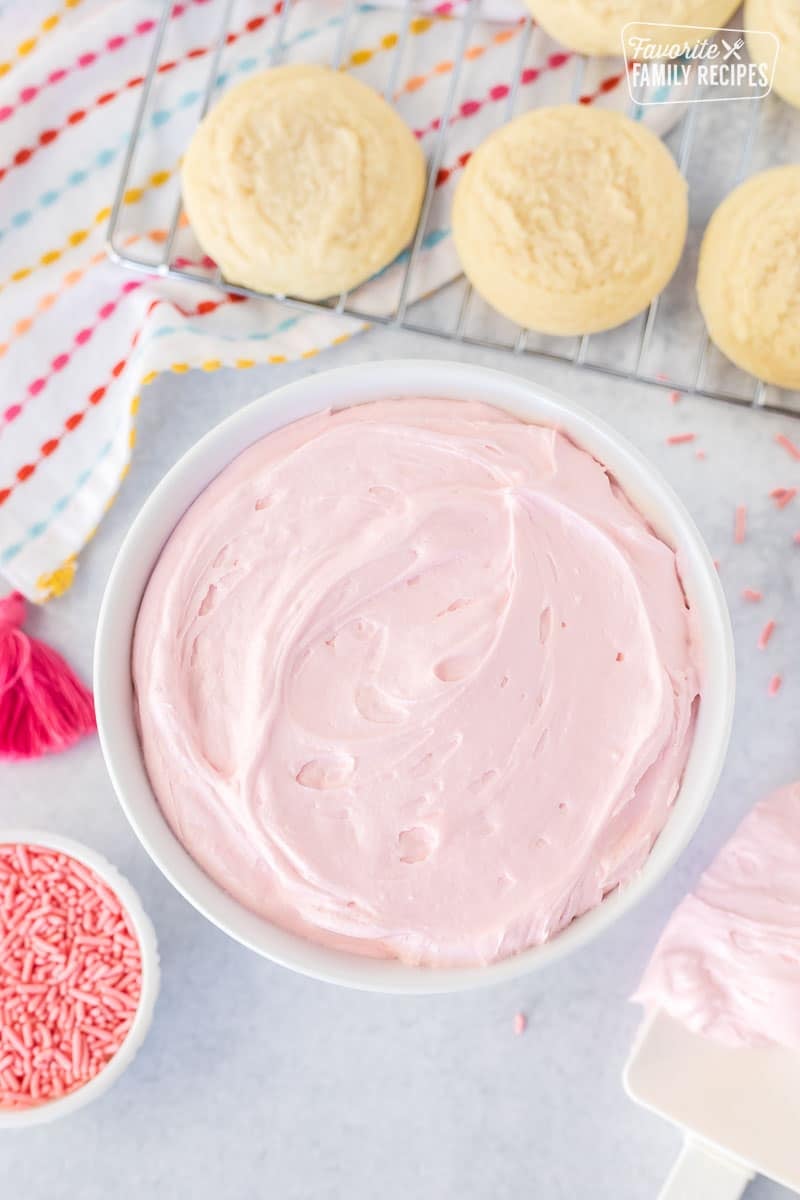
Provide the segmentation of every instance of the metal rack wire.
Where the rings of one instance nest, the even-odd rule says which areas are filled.
[[[361,301],[358,290],[324,302],[309,302],[283,295],[271,297],[294,310],[343,314],[368,323],[433,335],[451,342],[507,351],[510,356],[538,355],[619,378],[800,417],[800,395],[769,386],[727,365],[722,385],[709,378],[709,361],[718,354],[704,331],[683,352],[684,365],[680,370],[656,371],[650,359],[656,330],[662,325],[662,297],[653,300],[645,315],[622,328],[623,341],[613,341],[611,352],[593,353],[607,335],[593,335],[577,338],[543,339],[519,327],[496,333],[496,320],[480,320],[490,312],[463,277],[436,290],[437,320],[430,320],[431,295],[413,296],[412,284],[425,237],[437,176],[445,158],[451,121],[474,27],[481,16],[481,0],[468,0],[462,18],[449,21],[454,45],[451,71],[428,164],[428,177],[420,218],[409,251],[405,254],[402,278],[391,311],[377,311]],[[127,268],[218,286],[228,292],[263,299],[263,294],[226,282],[218,269],[212,274],[185,266],[175,252],[182,210],[180,196],[176,197],[159,255],[155,260],[132,254],[128,240],[120,242],[120,221],[132,168],[151,104],[154,81],[159,77],[172,0],[164,2],[109,221],[107,244],[110,257]],[[229,40],[235,0],[214,0],[219,9],[219,21],[208,57],[209,67],[198,114],[204,115],[214,97],[222,55]],[[399,28],[385,75],[384,98],[392,100],[408,46],[410,24],[417,12],[412,0],[393,7]],[[733,185],[748,175],[758,137],[761,108],[756,99],[741,99],[735,103],[748,109],[741,133]],[[519,33],[507,98],[501,108],[501,123],[513,116],[534,25],[528,17]],[[688,104],[676,150],[678,167],[686,176],[696,147],[699,103]],[[356,0],[343,0],[331,66],[340,67],[357,7]],[[297,0],[283,0],[266,63],[273,66],[282,61],[287,21]],[[570,93],[573,101],[580,95],[588,61],[575,54]],[[693,294],[681,302],[694,305]]]

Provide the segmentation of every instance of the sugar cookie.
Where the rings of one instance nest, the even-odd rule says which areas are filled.
[[[538,24],[557,41],[579,53],[599,55],[620,55],[622,51],[621,32],[628,22],[649,23],[663,27],[652,31],[652,37],[692,45],[705,37],[704,27],[718,28],[726,23],[741,0],[525,0]],[[693,30],[681,26],[700,27]]]
[[[800,388],[800,164],[769,169],[748,179],[728,196],[713,214],[701,246],[697,285],[699,302],[711,339],[730,360],[762,380],[789,388]]]
[[[744,23],[747,29],[746,40],[749,55],[752,61],[771,64],[775,56],[775,45],[770,33],[777,35],[779,43],[773,86],[775,92],[792,105],[800,107],[800,4],[792,4],[784,0],[747,0],[744,12]]]
[[[686,185],[668,151],[652,132],[621,114],[573,105],[533,110],[493,133],[470,158],[455,195],[453,210],[453,235],[462,266],[475,288],[493,307],[520,325],[549,334],[584,334],[611,328],[637,315],[668,282],[680,258],[687,230]]]
[[[288,65],[265,71],[229,91],[200,124],[187,150],[182,171],[183,197],[189,220],[203,249],[218,262],[227,280],[262,291],[318,300],[351,289],[390,263],[411,238],[419,215],[425,184],[425,159],[410,129],[376,92],[346,74],[312,65]]]

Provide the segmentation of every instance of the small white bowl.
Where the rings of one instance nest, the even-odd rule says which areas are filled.
[[[145,848],[173,885],[206,917],[245,945],[276,962],[313,977],[361,989],[399,993],[451,992],[508,980],[545,965],[586,943],[639,902],[666,873],[694,834],[716,785],[728,742],[734,699],[734,652],[728,611],[713,562],[694,524],[678,498],[643,456],[601,421],[530,382],[507,373],[454,362],[412,360],[368,363],[316,373],[269,393],[221,423],[187,452],[154,490],[131,527],[112,570],[101,607],[96,640],[94,685],[98,727],[106,763],[121,804]],[[141,597],[159,553],[183,513],[206,486],[238,454],[257,439],[297,419],[330,407],[335,409],[373,400],[413,396],[448,397],[492,403],[527,421],[559,428],[606,465],[659,534],[678,551],[684,586],[695,611],[703,647],[705,675],[697,725],[681,788],[667,823],[643,869],[634,880],[575,921],[551,941],[487,966],[433,969],[370,958],[322,947],[285,931],[247,910],[201,870],[171,831],[150,788],[136,730],[130,665],[132,637]]]
[[[46,1123],[71,1114],[96,1099],[112,1086],[133,1060],[144,1040],[151,1024],[160,979],[159,958],[155,932],[136,891],[123,875],[102,856],[91,848],[65,837],[39,830],[13,829],[0,831],[0,844],[20,843],[52,849],[65,854],[81,863],[97,874],[121,902],[130,920],[140,948],[142,967],[142,988],[136,1015],[125,1039],[116,1054],[92,1080],[64,1096],[33,1107],[16,1111],[0,1109],[0,1129],[18,1129]]]

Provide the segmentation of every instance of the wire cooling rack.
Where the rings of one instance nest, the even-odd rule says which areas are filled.
[[[433,17],[446,30],[450,51],[438,118],[433,120],[426,189],[419,222],[411,244],[394,269],[398,279],[389,305],[370,303],[376,292],[368,285],[318,304],[286,296],[272,297],[294,310],[343,314],[365,322],[432,335],[452,342],[505,350],[510,356],[539,355],[617,377],[800,417],[800,393],[770,387],[732,366],[709,341],[695,298],[694,283],[699,245],[709,215],[728,191],[754,170],[800,158],[800,119],[776,97],[733,99],[723,104],[704,104],[701,92],[679,114],[666,140],[690,186],[690,227],[686,250],[674,279],[643,315],[610,332],[574,338],[550,338],[515,326],[490,310],[461,274],[427,292],[415,284],[426,243],[435,232],[429,228],[434,191],[448,154],[453,118],[474,60],[473,35],[479,23],[484,30],[490,0],[462,0],[459,17]],[[155,125],[154,87],[169,76],[165,45],[173,9],[172,0],[165,0],[109,221],[107,243],[111,258],[128,268],[217,286],[225,291],[264,299],[262,294],[226,282],[219,271],[192,266],[175,250],[182,223],[181,199],[176,185],[166,234],[155,257],[135,255],[129,248],[134,238],[121,236],[121,219],[144,129]],[[336,27],[328,62],[336,68],[359,63],[348,51],[357,41],[357,26],[364,13],[390,13],[393,31],[382,47],[381,86],[390,101],[403,78],[413,74],[414,24],[421,16],[413,0],[396,0],[392,7],[342,0],[329,24]],[[197,121],[214,101],[227,48],[236,38],[232,25],[236,0],[212,0],[212,34],[203,50],[204,84],[195,92]],[[544,36],[527,17],[513,24],[515,48],[501,103],[492,106],[496,126],[522,111],[520,91],[535,58],[534,38]],[[302,41],[304,33],[287,40],[287,25],[301,0],[284,0],[276,5],[264,66],[284,62],[286,46]],[[570,59],[562,100],[583,100],[588,61],[581,55],[561,55]],[[628,102],[629,114],[642,117],[633,101]]]

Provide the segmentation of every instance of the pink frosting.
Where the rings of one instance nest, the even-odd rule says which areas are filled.
[[[143,749],[152,786],[173,831],[206,872],[250,909],[319,943],[428,965],[484,963],[545,941],[638,872],[675,800],[692,735],[698,682],[688,611],[672,549],[658,538],[599,462],[555,430],[526,424],[490,406],[447,400],[409,399],[371,403],[298,421],[253,444],[202,493],[171,534],[147,587],[136,626],[133,669]]]
[[[694,1032],[732,1046],[776,1044],[800,1050],[800,782],[782,789],[755,807],[703,876],[696,890],[679,905],[666,927],[635,996],[648,1011],[663,1010]]]

